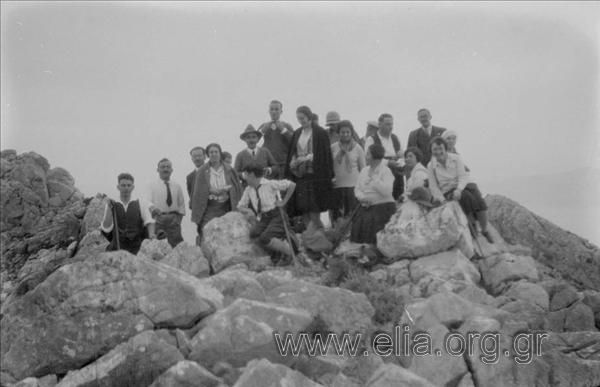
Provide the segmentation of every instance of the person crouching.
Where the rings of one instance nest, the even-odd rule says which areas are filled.
[[[264,178],[264,167],[255,163],[251,163],[244,168],[244,176],[248,185],[243,193],[237,208],[241,212],[247,215],[256,216],[258,222],[250,229],[250,237],[267,250],[274,253],[280,253],[286,257],[285,262],[291,262],[292,252],[298,246],[291,246],[285,241],[286,235],[283,214],[278,207],[284,207],[294,192],[296,184],[288,180],[271,180]],[[283,201],[280,197],[280,191],[286,191]]]

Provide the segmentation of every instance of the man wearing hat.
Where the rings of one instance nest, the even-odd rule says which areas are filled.
[[[291,124],[280,120],[281,115],[283,110],[283,106],[281,102],[277,100],[272,100],[269,106],[269,113],[271,121],[262,124],[258,129],[264,136],[264,140],[263,144],[264,148],[270,151],[277,164],[277,171],[274,171],[270,178],[278,179],[283,178],[283,173],[288,155],[288,152],[294,130]]]
[[[330,139],[330,143],[333,144],[338,141],[339,141],[338,124],[341,121],[339,113],[331,111],[326,114],[326,124],[327,130],[326,130],[328,134]]]
[[[249,165],[257,165],[263,168],[265,177],[267,177],[279,174],[279,167],[277,162],[269,150],[264,147],[258,147],[257,144],[262,137],[262,133],[249,124],[240,136],[241,139],[246,142],[247,148],[243,150],[236,155],[234,166],[235,171],[242,175],[245,168]]]

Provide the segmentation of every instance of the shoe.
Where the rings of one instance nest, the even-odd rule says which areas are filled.
[[[490,244],[494,244],[494,240],[489,232],[489,231],[485,230],[487,231],[482,231],[482,234]]]

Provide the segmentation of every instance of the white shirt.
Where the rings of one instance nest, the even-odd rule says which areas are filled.
[[[443,199],[443,195],[453,189],[457,189],[462,191],[469,182],[469,176],[459,155],[451,153],[447,153],[446,165],[440,164],[434,156],[428,164],[428,169],[431,177],[430,184],[431,192],[434,197],[439,199]]]
[[[385,157],[395,157],[397,156],[396,152],[394,148],[393,142],[391,136],[391,132],[390,134],[387,138],[382,135],[378,131],[378,135],[381,141],[381,145],[384,147],[385,151]],[[371,135],[366,139],[365,144],[365,152],[373,143],[374,145],[374,139]]]
[[[254,149],[246,148],[246,150],[251,156],[256,157],[259,151],[259,147],[257,145]]]
[[[168,182],[171,193],[172,202],[170,206],[166,204],[167,196],[167,187],[165,183],[162,179],[158,179],[149,185],[147,195],[147,199],[151,204],[162,212],[177,212],[185,216],[185,202],[182,188],[179,184],[171,180]]]
[[[301,133],[298,140],[298,145],[299,143],[300,148],[307,151],[307,153],[312,153],[312,149],[306,149],[307,147],[308,142],[312,136],[312,129],[306,130],[307,129],[302,129]]]
[[[432,129],[432,125],[431,124],[427,127],[422,126],[423,130],[427,133],[428,136],[431,136]]]
[[[276,208],[276,202],[278,198],[278,192],[287,190],[291,186],[291,181],[287,180],[269,180],[262,177],[258,190],[258,196],[260,196],[261,208],[261,212],[264,213],[272,210]],[[256,194],[257,190],[253,187],[247,185],[238,204],[238,208],[250,208],[251,204],[254,211],[258,211],[258,198]]]
[[[137,199],[130,199],[127,204],[123,203],[120,198],[114,201],[122,204],[126,212],[130,203],[135,200],[138,200],[140,205],[140,211],[143,222],[145,226],[149,224],[155,223],[155,221],[152,217],[149,208],[150,206],[148,202],[143,200]],[[114,227],[114,224],[107,228],[103,227],[104,223],[108,216],[112,216],[112,214],[109,215],[108,205],[106,204],[103,218],[100,227],[101,230],[107,233],[110,233]]]

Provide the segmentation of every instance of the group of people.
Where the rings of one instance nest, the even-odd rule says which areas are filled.
[[[421,108],[416,114],[421,127],[410,132],[406,150],[393,132],[393,116],[387,113],[381,114],[377,121],[368,121],[364,138],[359,138],[351,121],[341,119],[337,112],[327,112],[325,129],[319,125],[318,118],[307,105],[296,108],[296,117],[300,127],[296,129],[281,119],[284,104],[275,100],[269,103],[270,120],[255,128],[249,124],[239,137],[247,146],[231,160],[217,143],[191,148],[190,155],[196,168],[185,178],[192,221],[198,226],[196,243],[200,246],[204,227],[210,220],[236,210],[256,219],[250,233],[251,237],[271,252],[288,257],[299,248],[297,241],[285,233],[289,217],[301,217],[304,225],[323,229],[320,214],[327,211],[333,224],[340,219],[351,219],[350,242],[375,244],[377,232],[381,231],[402,202],[413,201],[428,208],[452,200],[457,200],[468,218],[473,235],[477,233],[477,222],[483,235],[493,244],[492,238],[487,229],[486,205],[476,185],[469,178],[469,171],[456,151],[457,132],[431,125],[431,111]],[[131,193],[134,187],[134,177],[126,173],[118,175],[119,200],[108,202],[101,228],[111,242],[109,249],[126,249],[136,254],[144,238],[166,238],[173,247],[182,241],[181,220],[186,211],[182,187],[170,180],[173,164],[167,159],[161,159],[157,167],[159,179],[152,184],[148,201],[132,200]],[[278,207],[285,208],[285,215]]]

